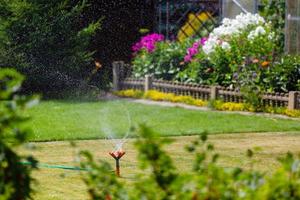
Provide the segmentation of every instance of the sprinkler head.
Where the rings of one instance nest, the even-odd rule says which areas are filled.
[[[116,150],[118,151],[113,151],[108,153],[115,159],[116,163],[116,168],[115,172],[118,177],[120,177],[120,165],[119,160],[125,155],[125,151],[121,150]]]
[[[125,154],[125,151],[121,150],[119,150],[110,152],[109,153],[113,158],[117,160],[118,159],[122,158]]]

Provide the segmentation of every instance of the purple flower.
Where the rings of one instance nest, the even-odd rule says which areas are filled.
[[[193,58],[189,55],[186,55],[184,58],[184,62],[190,62],[192,59]]]
[[[201,44],[201,43],[202,42],[198,41],[194,43],[192,47],[198,49]]]
[[[237,72],[236,71],[233,75],[233,79],[238,79],[238,75],[239,76]]]
[[[255,80],[258,76],[256,72],[253,72],[252,76]]]
[[[205,44],[208,39],[207,37],[203,37],[202,39],[201,37],[200,43],[202,46],[205,45]]]
[[[187,54],[184,58],[185,63],[186,62],[190,62],[195,55],[199,53],[199,47],[203,46],[207,40],[207,38],[201,38],[201,39],[193,43],[192,47],[188,48],[187,50]]]
[[[132,49],[134,52],[135,53],[141,50],[141,49],[145,49],[150,53],[154,51],[156,43],[164,40],[164,36],[160,34],[154,33],[153,34],[149,34],[141,38],[139,42],[138,42],[132,46]]]
[[[189,48],[188,51],[188,55],[193,56],[197,54],[198,53],[198,49],[193,47],[191,48]]]

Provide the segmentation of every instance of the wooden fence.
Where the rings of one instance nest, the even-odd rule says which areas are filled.
[[[191,96],[197,99],[201,99],[206,101],[211,100],[221,100],[225,102],[233,102],[240,103],[244,102],[243,96],[239,91],[232,89],[219,86],[210,86],[197,84],[185,83],[174,82],[172,81],[156,80],[150,75],[146,75],[144,79],[131,78],[127,78],[130,73],[130,66],[123,63],[125,62],[113,62],[113,79],[114,91],[131,89],[142,90],[142,91],[155,90],[167,93],[173,93],[177,95],[186,95]],[[293,109],[300,109],[300,91],[292,91],[288,93],[263,93],[263,102],[265,106],[282,107],[287,107],[292,110]]]

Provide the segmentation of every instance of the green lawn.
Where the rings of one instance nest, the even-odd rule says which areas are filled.
[[[248,116],[230,113],[224,113],[209,111],[202,111],[188,110],[181,108],[171,108],[156,106],[151,106],[128,102],[124,100],[118,100],[116,101],[81,102],[59,101],[46,101],[42,102],[37,106],[26,112],[26,115],[31,116],[32,120],[27,124],[33,129],[33,133],[30,137],[30,141],[39,141],[62,140],[76,139],[113,138],[121,137],[129,131],[130,124],[135,125],[139,123],[144,123],[156,130],[165,136],[169,136],[192,135],[201,133],[206,130],[209,133],[231,133],[254,132],[296,132],[300,131],[300,121],[280,119],[260,116]],[[135,135],[130,133],[131,137]]]
[[[209,142],[215,145],[215,149],[220,155],[219,165],[225,167],[237,167],[248,168],[253,167],[258,170],[269,173],[275,170],[279,165],[277,158],[285,155],[288,151],[295,154],[299,154],[300,150],[300,134],[294,134],[254,133],[246,134],[221,134],[209,136]],[[76,171],[57,169],[42,168],[38,170],[35,170],[33,174],[37,184],[33,184],[36,192],[34,195],[34,200],[79,200],[88,199],[87,190],[81,178],[80,172]],[[107,161],[114,165],[114,161],[107,153],[113,149],[110,141],[104,140],[82,140],[76,142],[76,147],[72,147],[69,142],[65,141],[53,142],[45,142],[35,143],[35,150],[22,150],[23,153],[31,153],[41,163],[52,165],[79,166],[75,161],[76,152],[80,150],[87,150],[91,152],[97,160],[99,159]],[[174,142],[164,148],[173,159],[174,164],[179,172],[187,172],[191,170],[193,165],[194,155],[186,151],[184,147],[199,137],[194,136],[190,136],[182,137],[174,137]],[[126,152],[125,156],[121,159],[121,180],[130,182],[135,180],[135,176],[142,171],[138,167],[137,156],[137,152],[133,145],[134,140],[129,139],[123,148]],[[247,159],[246,154],[247,149],[257,149],[252,160]],[[86,172],[82,172],[83,177]],[[260,147],[259,152],[257,147]]]

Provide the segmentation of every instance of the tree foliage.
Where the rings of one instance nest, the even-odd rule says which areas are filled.
[[[93,52],[89,51],[89,47],[91,39],[100,25],[100,21],[89,23],[84,22],[81,18],[84,10],[88,5],[85,0],[72,1],[68,0],[0,0],[0,67],[8,66],[10,67],[17,66],[16,68],[28,77],[27,85],[32,90],[44,91],[53,90],[57,90],[64,87],[68,84],[77,79],[83,79],[83,76],[89,71],[88,67],[91,63]]]

